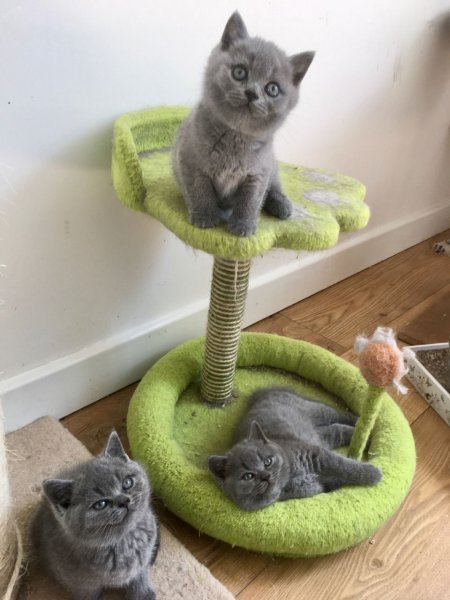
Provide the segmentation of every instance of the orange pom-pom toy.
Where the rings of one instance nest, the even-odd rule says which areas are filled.
[[[383,403],[383,388],[392,385],[401,393],[406,393],[407,388],[400,383],[400,379],[406,374],[407,370],[404,364],[404,356],[407,351],[403,351],[398,348],[393,330],[385,327],[378,327],[370,339],[363,336],[358,336],[355,341],[355,351],[359,356],[360,371],[368,383],[367,397],[356,425],[349,448],[349,456],[360,460],[363,456],[364,450]]]
[[[393,385],[396,389],[402,393],[406,393],[407,388],[400,384],[400,379],[406,374],[407,370],[404,364],[404,352],[398,348],[393,330],[389,328],[378,327],[370,339],[363,336],[357,336],[355,343],[355,350],[359,357],[359,363],[361,372],[369,384],[381,388]]]

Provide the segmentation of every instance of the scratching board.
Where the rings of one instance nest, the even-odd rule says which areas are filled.
[[[450,340],[450,291],[423,311],[414,319],[403,326],[398,334],[398,338],[404,342],[413,345],[431,344],[445,342]]]
[[[68,595],[52,580],[44,574],[37,561],[32,556],[29,538],[29,522],[40,495],[42,480],[52,476],[61,470],[91,457],[86,448],[77,440],[56,420],[49,417],[45,417],[7,436],[8,461],[11,489],[16,518],[24,539],[26,555],[30,557],[27,572],[24,576],[19,594],[20,600],[70,600]],[[232,600],[233,596],[181,544],[161,525],[161,548],[156,562],[151,571],[151,581],[157,593],[158,600]],[[116,592],[109,594],[106,598],[121,598]]]

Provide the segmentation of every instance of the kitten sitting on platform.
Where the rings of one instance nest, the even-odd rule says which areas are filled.
[[[238,426],[235,437],[236,443],[225,456],[209,456],[208,465],[217,482],[227,496],[240,507],[247,510],[255,510],[269,505],[278,500],[309,497],[320,493],[335,490],[344,485],[371,485],[381,481],[381,471],[372,464],[353,460],[332,452],[334,448],[349,445],[357,418],[352,414],[338,411],[322,403],[308,400],[286,388],[270,388],[256,391],[250,399],[248,411]]]
[[[273,154],[273,136],[298,101],[300,84],[314,57],[314,52],[303,52],[289,57],[273,43],[256,37],[249,37],[243,19],[236,11],[227,22],[220,44],[212,51],[207,64],[202,99],[180,127],[173,153],[173,169],[189,211],[190,222],[197,227],[211,228],[226,220],[230,232],[239,236],[248,236],[255,233],[260,208],[281,219],[287,219],[292,214],[292,205],[280,188],[276,163]]]
[[[33,539],[39,558],[57,581],[67,589],[75,600],[100,600],[105,589],[123,589],[128,600],[151,600],[157,598],[148,581],[148,567],[154,563],[159,548],[159,525],[149,505],[150,488],[147,476],[141,466],[128,458],[116,433],[112,431],[102,455],[60,474],[57,479],[50,479],[43,482],[44,495],[33,522]]]

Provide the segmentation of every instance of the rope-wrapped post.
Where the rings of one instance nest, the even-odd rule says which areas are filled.
[[[11,600],[16,596],[17,586],[22,558],[22,548],[20,535],[12,515],[12,509],[8,479],[5,441],[3,423],[3,414],[0,400],[0,598],[3,600]]]
[[[241,261],[215,257],[213,271],[203,367],[201,383],[201,397],[204,401],[218,405],[223,405],[232,399],[233,392],[233,385],[242,321],[247,294],[250,268],[250,260]]]

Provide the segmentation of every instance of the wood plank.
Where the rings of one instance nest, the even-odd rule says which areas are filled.
[[[393,328],[397,333],[406,324],[410,323],[412,321],[419,315],[436,301],[440,302],[442,298],[450,292],[450,284],[447,284],[434,294],[403,313],[389,323],[389,326]]]
[[[61,421],[64,426],[76,437],[81,441],[92,454],[96,455],[102,450],[110,433],[113,428],[117,431],[127,451],[129,451],[128,439],[126,433],[126,419],[129,402],[137,384],[133,384],[122,389],[111,395],[65,417]]]
[[[246,328],[245,331],[272,333],[295,339],[308,341],[327,349],[339,355],[345,351],[344,347],[319,333],[311,330],[299,323],[278,313]]]
[[[436,572],[435,559],[442,565],[447,565],[450,546],[450,527],[448,505],[450,482],[449,464],[450,458],[450,429],[430,407],[416,422],[413,427],[418,456],[418,464],[415,479],[410,492],[399,511],[374,535],[374,539],[340,554],[320,558],[291,560],[287,559],[276,559],[248,586],[236,597],[240,600],[266,600],[278,598],[285,600],[296,600],[301,597],[318,599],[343,598],[347,600],[411,599],[429,599],[448,598],[448,571]]]
[[[438,343],[445,342],[450,340],[450,291],[439,301],[435,300],[428,308],[415,319],[404,326],[399,333],[399,339],[411,345]]]
[[[419,304],[409,311],[401,315],[392,326],[398,331],[398,337],[407,344],[412,345],[446,342],[450,339],[450,284],[443,287],[440,291]]]
[[[442,238],[444,232],[351,277],[282,311],[281,314],[299,323],[312,331],[317,332],[348,349],[352,346],[354,338],[360,333],[370,333],[379,325],[386,325],[450,283],[450,268],[442,268],[442,257],[431,250],[432,241]]]

